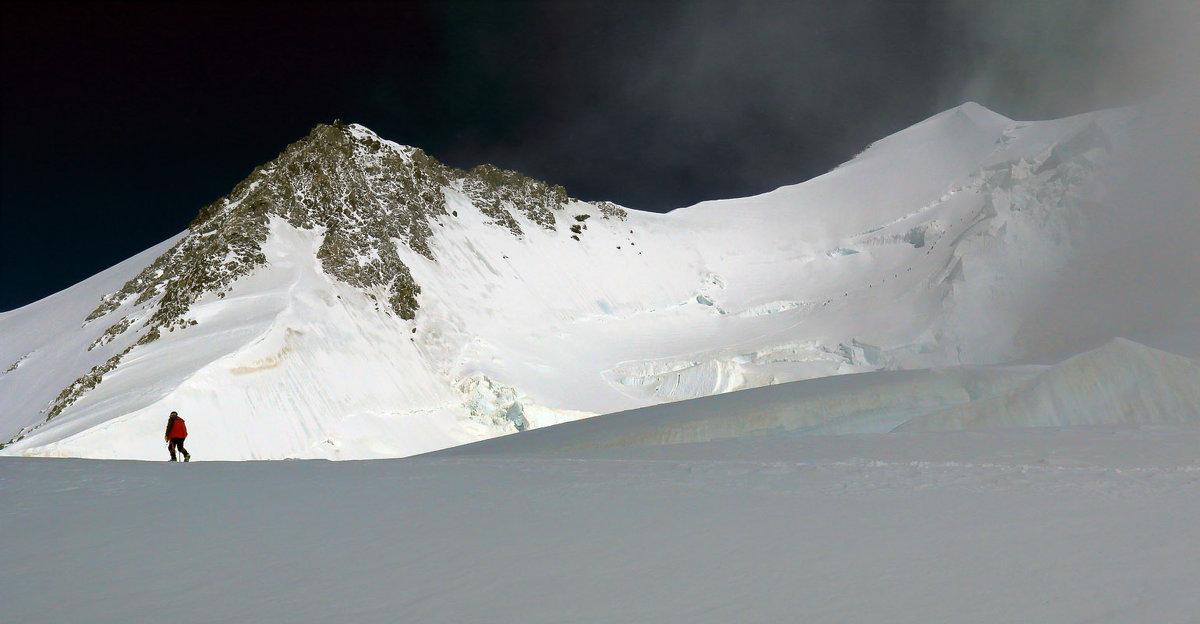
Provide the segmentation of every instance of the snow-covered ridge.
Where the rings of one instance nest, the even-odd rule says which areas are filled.
[[[445,192],[457,192],[469,196],[494,223],[519,236],[524,232],[512,213],[523,214],[541,226],[553,230],[557,225],[553,211],[560,211],[568,200],[565,190],[487,165],[465,172],[446,167],[420,150],[382,140],[365,127],[337,122],[316,127],[309,136],[288,147],[278,158],[258,168],[225,197],[201,210],[185,237],[117,291],[107,294],[84,321],[108,324],[106,331],[89,345],[89,350],[107,344],[128,331],[139,335],[139,339],[88,372],[60,394],[46,414],[53,418],[93,387],[135,346],[157,340],[163,331],[174,331],[196,322],[188,316],[189,307],[206,294],[224,295],[236,280],[267,264],[263,250],[272,217],[280,217],[296,228],[321,231],[323,236],[316,252],[325,273],[384,302],[403,319],[414,317],[420,288],[395,250],[398,243],[433,260],[429,240],[437,218],[447,216]],[[607,205],[607,215],[621,215],[621,209]]]
[[[551,230],[556,225],[552,210],[560,210],[568,200],[564,190],[486,165],[464,172],[448,168],[419,150],[383,140],[362,126],[338,123],[317,126],[309,136],[288,147],[278,158],[258,168],[227,196],[204,208],[190,226],[188,236],[115,293],[106,296],[101,305],[88,316],[88,322],[108,314],[136,295],[136,305],[161,296],[148,330],[180,325],[185,307],[206,293],[227,290],[235,279],[266,263],[261,248],[267,237],[269,217],[280,217],[296,228],[322,230],[324,236],[317,253],[326,272],[345,282],[363,289],[379,286],[387,295],[389,306],[403,318],[413,318],[418,290],[405,264],[394,254],[392,240],[433,259],[429,243],[434,219],[447,214],[444,193],[452,188],[468,195],[496,222],[520,237],[522,230],[511,214],[516,210]]]
[[[321,126],[201,213],[185,234],[107,274],[0,318],[0,438],[13,442],[5,453],[156,458],[159,421],[172,409],[186,415],[197,451],[211,458],[376,457],[405,455],[601,413],[835,374],[1004,362],[1029,355],[1037,347],[1024,341],[1028,297],[1072,254],[1098,195],[1101,168],[1121,137],[1131,111],[1104,111],[1057,121],[1018,123],[968,103],[877,142],[849,163],[810,181],[749,198],[708,202],[662,215],[570,199],[562,189],[484,165],[467,172],[449,169],[417,150],[385,141],[358,125]]]
[[[521,453],[554,454],[588,449],[691,444],[775,434],[847,434],[1039,427],[1200,424],[1200,363],[1122,339],[1118,339],[1052,366],[957,367],[918,371],[885,371],[808,380],[653,406],[451,449],[438,454],[452,456]]]

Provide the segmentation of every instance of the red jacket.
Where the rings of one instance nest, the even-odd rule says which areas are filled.
[[[187,434],[187,429],[184,421],[181,417],[175,416],[169,419],[167,426],[167,438],[186,438]]]

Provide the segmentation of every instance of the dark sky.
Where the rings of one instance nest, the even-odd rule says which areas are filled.
[[[572,196],[661,212],[707,199],[750,195],[807,179],[840,164],[874,140],[969,98],[1016,119],[1048,118],[1132,102],[1147,85],[1130,17],[1142,8],[1118,0],[1042,1],[881,0],[813,2],[653,2],[167,3],[3,4],[2,70],[2,195],[0,199],[0,310],[10,310],[54,293],[181,231],[201,207],[224,195],[242,178],[321,122],[337,119],[365,124],[387,139],[417,146],[451,165],[467,168],[486,161],[564,186]]]

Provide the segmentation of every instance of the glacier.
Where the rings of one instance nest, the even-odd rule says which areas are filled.
[[[1087,395],[1044,382],[1017,405],[999,394],[986,405],[938,382],[981,375],[990,392],[1030,382],[1031,368],[1004,363],[1048,357],[1031,331],[1030,301],[1087,241],[1086,222],[1103,198],[1104,166],[1138,112],[1132,109],[1101,111],[1059,120],[1020,123],[969,102],[883,139],[824,176],[752,197],[711,201],[661,214],[570,198],[557,189],[493,167],[454,173],[413,148],[396,145],[357,125],[321,126],[200,215],[187,232],[45,300],[0,315],[0,454],[160,460],[159,425],[173,409],[187,418],[195,456],[209,459],[362,458],[402,457],[563,422],[736,391],[864,372],[897,382],[896,396],[929,396],[906,407],[877,406],[873,415],[803,425],[819,432],[977,423],[1063,424]],[[1195,399],[1184,383],[1181,395],[1161,399],[1190,418]],[[914,421],[904,411],[940,407],[949,411]],[[1096,422],[1117,422],[1124,406],[1095,415]],[[1195,364],[1181,357],[1177,374],[1187,379]]]

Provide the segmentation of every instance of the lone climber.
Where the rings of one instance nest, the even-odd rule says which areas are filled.
[[[184,419],[178,416],[177,412],[172,411],[169,418],[166,429],[165,438],[168,443],[168,448],[170,455],[170,461],[177,461],[176,454],[176,448],[182,453],[184,462],[190,462],[190,455],[183,445],[187,435],[187,431]]]

